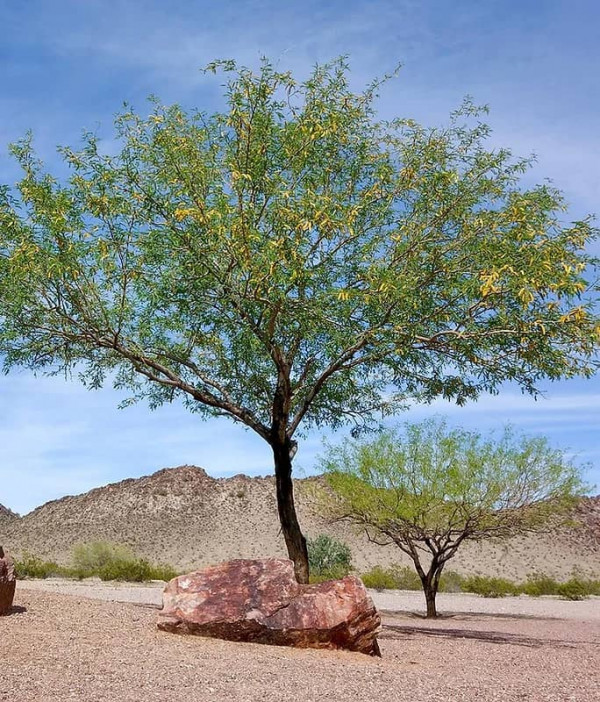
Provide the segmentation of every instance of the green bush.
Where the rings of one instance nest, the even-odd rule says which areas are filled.
[[[346,544],[328,535],[323,534],[314,539],[308,539],[307,544],[310,570],[313,582],[317,582],[330,579],[337,579],[346,576],[349,572],[351,568],[351,550]]]
[[[84,578],[91,577],[88,571],[78,567],[68,566],[61,566],[58,576],[70,579],[83,580]]]
[[[107,563],[97,570],[97,575],[104,581],[109,581],[113,580],[117,581],[140,582],[146,581],[152,579],[149,573],[150,567],[149,563],[141,559],[135,559],[115,559],[111,562]]]
[[[123,545],[108,542],[96,541],[76,546],[73,551],[74,575],[79,578],[96,576],[104,581],[113,580],[135,582],[142,582],[152,580],[170,580],[178,574],[172,567],[165,565],[154,565],[143,559],[135,557],[129,548]]]
[[[143,582],[151,580],[170,580],[177,575],[176,571],[169,566],[161,565],[154,565],[143,559],[133,559],[129,560],[116,561],[103,567],[99,572],[99,577],[103,580],[113,580],[135,582]]]
[[[528,575],[525,583],[521,585],[521,591],[525,594],[532,596],[554,595],[558,594],[559,583],[554,579],[543,573],[532,573]]]
[[[596,596],[600,596],[600,580],[596,579],[592,579],[577,572],[578,571],[573,571],[571,579],[564,584],[569,584],[575,582],[581,585],[586,596],[594,595]],[[559,596],[563,594],[559,592]]]
[[[393,565],[387,568],[376,566],[369,571],[361,575],[362,580],[366,587],[379,590],[392,589],[415,591],[422,591],[422,584],[419,576],[413,568],[407,565]],[[439,587],[439,592],[461,592],[465,577],[453,571],[447,571],[441,576]]]
[[[568,581],[559,585],[558,588],[558,595],[563,599],[574,601],[579,601],[587,598],[589,594],[588,590],[586,587],[586,583],[574,578],[573,578]]]
[[[168,581],[178,576],[179,572],[175,570],[172,566],[165,564],[151,564],[149,574],[151,580],[157,580]]]
[[[477,594],[489,598],[496,598],[519,594],[519,587],[512,582],[504,578],[481,576],[471,576],[464,578],[462,585],[462,591]]]
[[[129,548],[123,545],[104,541],[94,541],[77,545],[73,548],[72,557],[72,561],[75,567],[81,569],[82,571],[97,574],[105,568],[111,566],[116,563],[132,561],[135,560],[133,554]]]
[[[410,590],[422,590],[422,585],[419,576],[412,568],[408,566],[393,565],[386,568],[380,566],[376,566],[361,576],[362,580],[366,587],[379,590],[389,589]]]
[[[407,566],[394,565],[389,567],[389,570],[396,582],[395,589],[417,591],[422,589],[422,584],[419,576],[413,567]]]
[[[74,548],[71,566],[62,566],[52,561],[46,561],[26,552],[15,563],[17,576],[22,579],[33,578],[44,579],[50,577],[62,577],[81,580],[90,577],[98,577],[104,581],[111,580],[138,582],[153,580],[170,580],[178,574],[171,566],[150,564],[147,560],[135,557],[125,546],[104,542],[92,542],[88,544],[80,544]]]
[[[381,591],[387,589],[397,589],[397,581],[392,569],[385,569],[380,566],[374,566],[371,570],[361,575],[361,578],[365,587]]]
[[[462,592],[478,594],[484,597],[493,598],[518,595],[522,593],[535,597],[545,595],[558,595],[564,599],[577,600],[583,599],[591,595],[600,595],[600,580],[585,577],[574,572],[570,580],[561,583],[542,573],[530,573],[524,583],[516,583],[504,578],[483,576],[464,576],[454,571],[446,571],[440,579],[439,592]],[[364,586],[381,591],[388,589],[419,590],[423,588],[417,574],[411,567],[398,565],[385,568],[377,566],[361,575]]]
[[[54,576],[61,575],[61,567],[56,563],[52,561],[45,561],[31,554],[24,552],[20,560],[15,559],[15,568],[18,577],[22,579],[32,578],[45,579]]]

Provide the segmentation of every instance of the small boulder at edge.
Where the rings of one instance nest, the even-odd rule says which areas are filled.
[[[0,545],[0,615],[7,614],[11,610],[13,602],[16,585],[16,574],[13,559],[8,555],[4,551]]]
[[[183,634],[192,634],[229,640],[306,648],[343,649],[379,656],[377,637],[381,627],[380,617],[361,580],[353,576],[312,585],[301,585],[295,580],[292,561],[283,559],[264,559],[252,560],[238,559],[174,578],[168,583],[163,594],[163,608],[159,615],[158,629]]]

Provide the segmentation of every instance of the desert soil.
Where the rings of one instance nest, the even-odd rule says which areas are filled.
[[[354,653],[290,649],[178,636],[157,631],[155,624],[161,585],[131,587],[90,584],[19,582],[13,613],[0,619],[0,700],[15,702],[109,701],[136,702],[194,700],[248,702],[252,700],[319,702],[332,701],[489,702],[597,702],[600,698],[600,598],[574,603],[551,599],[510,598],[492,601],[465,595],[440,596],[440,608],[447,615],[437,621],[425,621],[410,612],[422,607],[417,593],[375,594],[374,600],[383,610],[384,627],[380,639],[383,658],[375,659]]]

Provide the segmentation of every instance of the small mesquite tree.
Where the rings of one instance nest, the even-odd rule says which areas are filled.
[[[339,447],[330,447],[322,462],[329,490],[322,491],[323,506],[334,519],[345,520],[364,529],[371,540],[380,545],[394,544],[410,557],[422,583],[429,617],[437,616],[436,597],[443,569],[464,542],[506,538],[566,523],[575,498],[585,493],[579,470],[560,451],[551,447],[546,439],[517,436],[508,428],[499,439],[481,437],[478,433],[448,428],[443,421],[430,420],[420,424],[407,424],[404,433],[387,429],[371,442],[348,440]]]
[[[128,109],[116,121],[118,154],[106,155],[94,135],[86,134],[82,150],[60,149],[72,173],[60,181],[43,171],[28,138],[11,147],[24,172],[18,187],[0,190],[0,346],[6,369],[18,365],[49,373],[76,372],[84,383],[96,388],[107,379],[153,407],[176,399],[203,415],[226,415],[256,432],[272,447],[281,527],[300,582],[308,579],[307,550],[294,507],[292,467],[299,432],[313,425],[365,424],[401,408],[408,398],[426,401],[441,395],[461,403],[510,379],[532,394],[540,379],[591,374],[600,327],[590,305],[586,269],[592,265],[583,248],[595,233],[587,220],[562,225],[558,218],[563,206],[560,194],[548,185],[521,191],[518,180],[528,164],[484,147],[489,129],[477,121],[477,111],[467,103],[444,128],[427,129],[409,120],[378,121],[375,111],[376,82],[359,95],[350,91],[343,60],[318,68],[301,84],[265,60],[257,74],[228,62],[211,66],[229,72],[225,111],[208,114],[159,105],[145,118]]]

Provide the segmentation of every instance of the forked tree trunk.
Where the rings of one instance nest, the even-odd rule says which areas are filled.
[[[273,443],[272,448],[274,456],[277,502],[279,516],[281,527],[290,559],[294,562],[295,575],[298,582],[304,584],[309,582],[309,573],[308,554],[306,540],[301,531],[296,512],[294,498],[292,475],[292,460],[290,454],[291,445],[287,441],[285,444]]]

